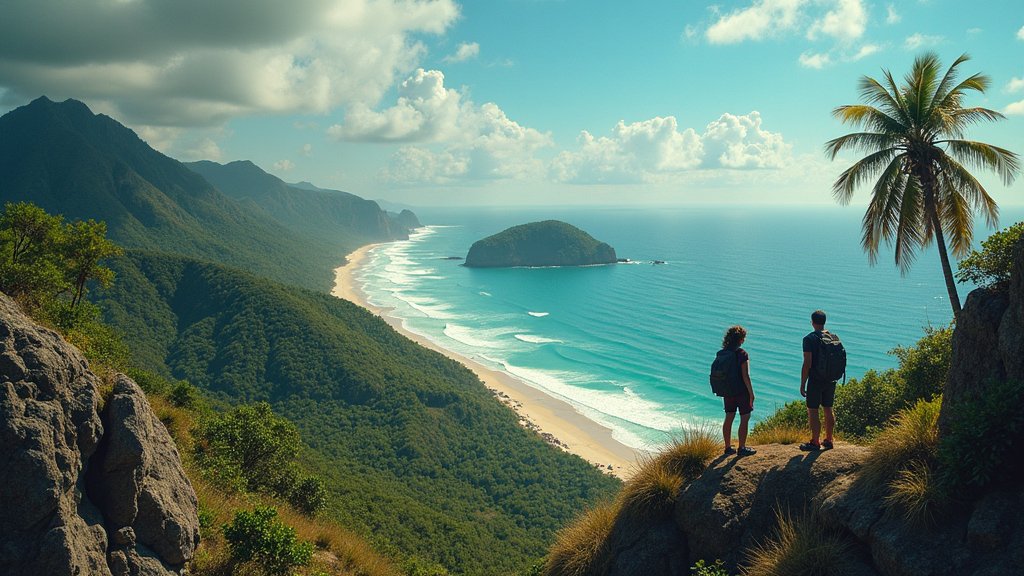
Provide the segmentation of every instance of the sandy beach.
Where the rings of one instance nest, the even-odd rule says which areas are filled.
[[[629,478],[641,453],[613,439],[610,429],[584,417],[568,403],[548,395],[505,373],[491,369],[471,359],[442,348],[426,338],[406,330],[399,319],[389,315],[389,310],[370,305],[353,276],[368,253],[376,244],[363,247],[348,255],[345,264],[335,270],[335,284],[331,295],[348,300],[380,316],[399,332],[421,345],[445,355],[463,364],[477,375],[498,399],[515,410],[524,426],[535,430],[551,443],[579,456],[605,471],[622,478]]]

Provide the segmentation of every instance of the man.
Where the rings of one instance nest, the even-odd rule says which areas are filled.
[[[833,448],[833,434],[835,422],[833,407],[836,385],[836,381],[830,381],[813,369],[822,351],[822,335],[829,333],[825,330],[826,314],[823,310],[816,310],[811,315],[811,323],[814,330],[802,339],[803,359],[801,374],[800,393],[806,400],[811,437],[810,441],[799,445],[801,451],[814,451]],[[825,438],[820,443],[821,423],[819,413],[819,407],[825,414]]]

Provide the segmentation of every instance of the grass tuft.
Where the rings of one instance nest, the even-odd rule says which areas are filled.
[[[586,512],[557,533],[542,572],[543,576],[581,576],[606,573],[609,560],[608,542],[620,511],[618,503],[608,502]]]
[[[777,527],[773,537],[753,548],[748,557],[748,564],[740,572],[745,576],[823,576],[847,573],[850,569],[852,549],[850,543],[839,534],[826,528],[810,514],[794,518],[791,514],[777,511]]]
[[[893,419],[891,424],[881,431],[870,448],[870,458],[866,461],[861,473],[865,481],[875,489],[884,489],[892,479],[911,462],[922,462],[934,460],[938,445],[938,431],[937,424],[941,403],[941,397],[930,401],[921,400],[912,406],[899,412]]]
[[[620,495],[620,506],[622,511],[630,514],[637,519],[642,518],[652,520],[662,517],[672,511],[680,490],[684,483],[684,478],[680,474],[661,465],[656,460],[652,460],[641,466],[639,470],[624,487]]]
[[[757,429],[749,436],[749,443],[754,445],[773,444],[780,444],[785,445],[798,444],[806,441],[809,433],[806,426],[796,426],[786,423],[781,423],[773,426]]]
[[[683,430],[678,438],[673,439],[667,447],[653,459],[652,464],[682,478],[684,482],[688,482],[700,476],[714,458],[721,455],[723,449],[722,440],[718,432],[712,429],[711,424],[703,424]]]
[[[885,498],[887,508],[891,511],[900,511],[904,520],[913,523],[930,523],[935,519],[937,510],[948,500],[945,493],[928,463],[924,461],[913,461],[905,468],[899,471],[889,485],[889,492]]]

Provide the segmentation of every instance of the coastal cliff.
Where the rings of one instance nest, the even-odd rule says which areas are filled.
[[[723,561],[714,574],[833,574],[875,576],[983,576],[1019,573],[1024,563],[1024,466],[1018,461],[1024,438],[1016,413],[1020,394],[1024,368],[1021,357],[1024,322],[1024,244],[1017,244],[1010,283],[972,291],[958,319],[953,337],[952,360],[941,401],[922,402],[902,414],[868,446],[838,443],[833,451],[801,452],[795,445],[767,444],[757,446],[757,454],[742,458],[721,455],[721,440],[712,433],[691,435],[641,467],[613,504],[590,512],[565,530],[549,554],[545,576],[574,574],[688,576],[697,562]],[[950,462],[948,449],[959,446],[969,463]],[[999,403],[1011,405],[1005,412],[985,412]],[[967,482],[956,483],[955,473],[967,470]],[[985,428],[989,433],[965,430],[965,426]],[[925,454],[937,446],[939,459]]]
[[[199,526],[196,496],[185,475],[178,452],[166,429],[150,408],[142,390],[125,375],[114,376],[113,390],[101,408],[104,382],[89,370],[83,356],[56,333],[35,324],[6,296],[0,294],[0,501],[4,507],[0,519],[0,573],[11,575],[78,574],[122,576],[181,574],[199,544]]]
[[[512,227],[473,243],[464,261],[467,267],[510,267],[575,266],[616,263],[616,252],[610,245],[598,241],[582,230],[564,222],[553,220],[546,220]]]

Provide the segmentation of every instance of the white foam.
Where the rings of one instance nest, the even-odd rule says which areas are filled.
[[[419,298],[396,291],[392,293],[394,297],[426,316],[432,318],[445,320],[457,318],[457,315],[450,312],[452,306],[445,304],[439,304],[433,300],[425,298]]]
[[[529,311],[528,314],[535,317],[544,317],[549,315],[549,312],[539,312]]]
[[[502,347],[501,343],[481,338],[478,332],[463,326],[447,323],[443,331],[444,334],[453,340],[472,347],[496,349]]]
[[[478,293],[482,296],[490,297],[493,296],[489,293],[484,291],[481,291]]]
[[[514,337],[519,340],[525,342],[537,344],[552,343],[559,343],[563,342],[562,340],[554,339],[528,334],[515,334]]]

